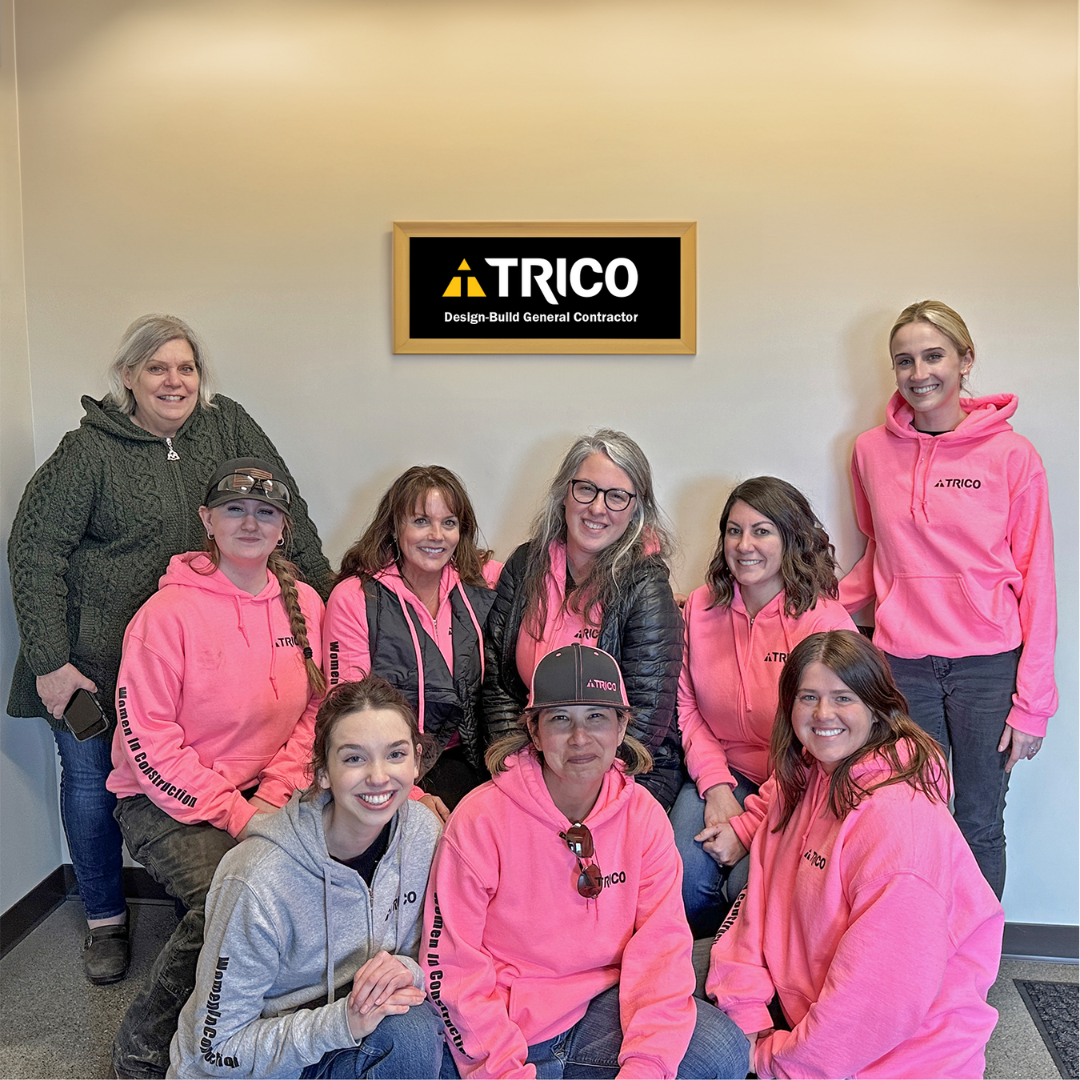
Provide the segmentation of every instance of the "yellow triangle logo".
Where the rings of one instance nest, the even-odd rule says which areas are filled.
[[[450,282],[442,295],[444,297],[462,297],[462,277],[455,275]],[[470,275],[467,279],[467,297],[487,297],[476,277]],[[458,271],[472,271],[467,260],[463,259],[458,267]]]

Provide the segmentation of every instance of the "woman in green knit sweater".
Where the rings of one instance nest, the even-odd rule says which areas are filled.
[[[264,458],[284,469],[292,492],[298,490],[270,439],[237,402],[212,392],[201,345],[191,328],[173,316],[147,315],[127,329],[109,373],[110,393],[100,401],[83,396],[85,416],[29,481],[13,524],[8,547],[12,592],[21,641],[8,704],[9,716],[45,718],[51,723],[61,757],[61,814],[90,930],[82,953],[86,975],[95,984],[117,981],[127,969],[128,947],[120,833],[112,814],[116,798],[105,789],[115,717],[114,695],[124,629],[135,612],[154,592],[171,556],[203,546],[198,514],[209,477],[221,460],[249,456]],[[303,498],[293,497],[294,542],[290,557],[325,599],[332,574]],[[96,694],[109,721],[108,730],[84,742],[77,741],[62,720],[69,699],[80,687]]]

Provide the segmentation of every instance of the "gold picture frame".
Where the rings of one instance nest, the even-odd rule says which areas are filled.
[[[396,221],[393,225],[393,350],[394,354],[658,354],[689,355],[696,354],[696,222],[687,220],[551,221]],[[679,334],[673,337],[611,337],[531,336],[449,336],[411,337],[412,314],[410,289],[413,281],[410,241],[415,238],[437,238],[483,240],[495,238],[550,240],[601,238],[659,238],[678,238],[678,296],[671,304],[677,304]],[[467,296],[486,296],[474,278],[461,276],[454,293],[454,278],[442,296],[463,297],[461,281],[469,281]],[[548,295],[553,295],[544,285],[546,278],[538,283]],[[647,296],[635,302],[647,303]],[[472,269],[462,260],[462,268]]]

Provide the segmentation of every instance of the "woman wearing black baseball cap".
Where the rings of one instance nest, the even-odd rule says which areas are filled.
[[[443,1076],[521,1076],[530,1065],[542,1076],[583,1075],[578,1066],[590,1067],[590,1076],[745,1077],[748,1066],[748,1042],[728,1019],[694,995],[692,940],[681,900],[681,867],[671,827],[658,801],[632,778],[650,767],[649,751],[626,731],[632,716],[618,665],[608,653],[574,643],[547,654],[535,668],[529,702],[516,730],[490,747],[486,760],[494,779],[467,795],[450,818],[432,867],[421,950],[430,996],[445,1021],[449,1054],[444,1056]]]
[[[282,469],[257,457],[225,461],[211,477],[199,515],[207,536],[207,550],[173,556],[159,589],[138,611],[126,631],[117,692],[118,724],[111,749],[114,768],[106,784],[118,798],[116,817],[131,853],[188,911],[155,961],[146,984],[128,1010],[114,1044],[113,1064],[118,1076],[164,1077],[179,1012],[194,986],[197,960],[202,941],[206,893],[221,856],[246,835],[248,823],[258,813],[275,813],[297,789],[307,787],[315,714],[326,685],[315,658],[320,655],[322,602],[313,588],[297,581],[295,568],[280,554],[291,527],[292,490]]]

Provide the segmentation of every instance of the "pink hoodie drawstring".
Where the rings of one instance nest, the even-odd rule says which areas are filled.
[[[461,589],[460,582],[454,587],[459,593],[464,603],[474,627],[477,637],[479,645],[480,670],[480,682],[483,683],[485,670],[485,657],[484,640],[480,624],[470,603],[467,595],[464,589]]]
[[[264,604],[267,620],[268,631],[270,646],[270,662],[269,679],[276,698],[280,698],[276,677],[276,650],[273,631],[272,615],[270,608],[271,601]]]

